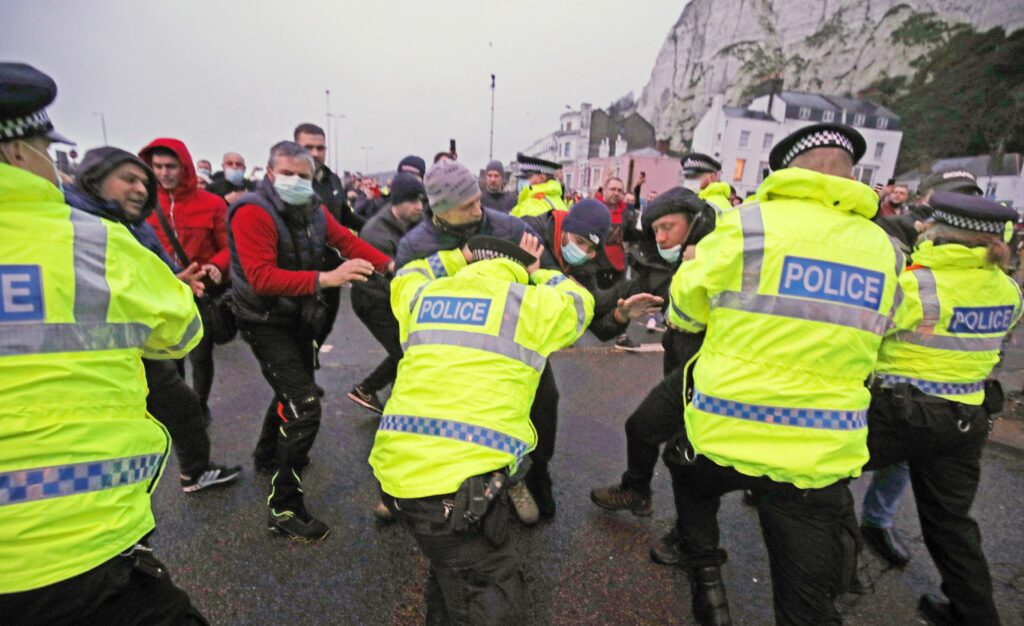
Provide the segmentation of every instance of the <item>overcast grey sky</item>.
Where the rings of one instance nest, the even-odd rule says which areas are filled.
[[[221,154],[228,150],[240,150],[250,166],[265,159],[270,144],[290,137],[294,125],[305,120],[325,126],[325,89],[331,89],[331,110],[346,117],[337,128],[341,168],[363,170],[368,154],[371,171],[393,169],[401,157],[412,152],[428,160],[456,137],[461,161],[476,169],[487,161],[490,106],[490,73],[497,74],[494,157],[507,161],[532,141],[557,128],[559,113],[586,100],[601,108],[633,89],[637,96],[649,77],[658,51],[686,0],[649,0],[627,3],[616,0],[425,1],[403,0],[305,0],[145,1],[1,0],[0,60],[24,61],[54,76],[60,91],[50,113],[60,131],[77,141],[80,151],[103,144],[98,111],[105,114],[109,143],[135,151],[157,135],[183,138],[195,158],[210,158],[218,170]]]

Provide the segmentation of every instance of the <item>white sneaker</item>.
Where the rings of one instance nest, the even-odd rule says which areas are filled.
[[[523,482],[516,482],[509,488],[509,496],[511,500],[517,516],[524,525],[531,526],[537,523],[539,519],[539,509],[532,495]]]

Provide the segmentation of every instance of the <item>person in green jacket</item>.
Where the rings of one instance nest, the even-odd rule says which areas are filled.
[[[707,332],[683,395],[688,401],[679,442],[666,448],[677,512],[676,534],[670,540],[691,580],[695,617],[700,624],[729,623],[728,608],[719,568],[726,556],[719,544],[717,513],[723,493],[750,489],[758,511],[771,566],[776,622],[782,624],[839,624],[841,619],[832,600],[851,585],[856,565],[857,532],[848,483],[868,460],[866,415],[871,396],[863,383],[875,369],[878,351],[896,305],[897,274],[903,267],[902,256],[882,230],[869,220],[877,212],[877,196],[871,188],[851,178],[852,168],[865,151],[865,140],[855,129],[837,124],[817,124],[800,129],[774,146],[769,159],[774,172],[759,187],[756,201],[720,216],[715,229],[696,246],[692,260],[683,261],[670,288],[669,321],[683,332]]]
[[[207,624],[185,593],[176,587],[145,541],[155,525],[150,500],[168,457],[171,441],[167,430],[146,412],[147,389],[142,359],[172,359],[184,357],[202,338],[202,323],[190,289],[155,255],[144,249],[124,226],[66,205],[60,175],[47,149],[51,142],[71,143],[55,132],[44,108],[55,99],[56,86],[50,77],[25,64],[0,63],[0,398],[0,583],[0,614],[4,623],[158,624]]]
[[[684,179],[683,186],[697,194],[701,199],[711,204],[719,215],[732,209],[733,205],[731,201],[732,189],[728,183],[721,181],[721,164],[710,156],[700,153],[688,153],[681,158]]]
[[[997,381],[988,379],[998,361],[1002,341],[1022,315],[1022,296],[1017,284],[1004,271],[1010,261],[1008,242],[1017,219],[1016,211],[984,198],[937,190],[929,200],[933,216],[913,253],[913,263],[900,275],[899,286],[904,298],[895,311],[894,325],[882,344],[876,369],[868,418],[868,446],[871,458],[865,469],[876,470],[907,462],[925,544],[942,578],[942,590],[948,600],[932,593],[921,597],[918,609],[935,624],[994,625],[1000,623],[992,595],[992,581],[982,548],[978,524],[969,514],[979,484],[981,451],[991,429],[991,415],[1001,410],[1003,395]]]
[[[404,351],[392,395],[387,401],[369,461],[380,484],[384,504],[414,538],[431,565],[427,590],[428,623],[478,624],[510,624],[516,622],[524,600],[523,580],[514,550],[506,536],[511,510],[507,495],[508,477],[524,473],[524,459],[537,443],[529,412],[548,355],[577,341],[592,319],[594,301],[590,293],[558,271],[538,269],[543,248],[534,235],[524,234],[519,246],[489,236],[474,236],[463,250],[442,251],[404,266],[393,279],[391,301]]]
[[[556,163],[517,153],[518,178],[526,179],[527,184],[519,193],[517,202],[511,211],[511,215],[517,217],[534,216],[543,214],[550,211],[564,211],[568,210],[563,198],[564,190],[559,180],[555,176],[556,172],[562,167]]]

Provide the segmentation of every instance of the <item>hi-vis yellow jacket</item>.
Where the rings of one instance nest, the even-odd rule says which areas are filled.
[[[733,207],[730,201],[731,191],[729,184],[724,182],[713,182],[699,192],[697,196],[712,205],[719,217],[725,212],[731,211]]]
[[[594,300],[590,293],[556,270],[540,270],[528,276],[523,267],[507,259],[480,261],[467,266],[461,250],[443,251],[403,266],[392,283],[392,308],[399,323],[401,340],[405,351],[391,397],[387,403],[369,460],[384,492],[398,498],[418,498],[455,492],[466,478],[508,466],[513,472],[524,456],[535,447],[537,436],[528,417],[540,376],[551,353],[576,342],[592,320]]]
[[[881,341],[891,324],[898,273],[904,261],[882,230],[868,220],[877,211],[877,195],[862,183],[792,167],[770,175],[759,188],[756,202],[722,214],[714,231],[697,245],[696,258],[682,264],[671,285],[670,321],[685,331],[708,330],[694,370],[694,396],[685,413],[686,430],[695,451],[721,465],[730,466],[747,475],[764,476],[802,488],[819,488],[857,474],[868,459],[866,417],[870,396],[864,382],[874,370]]]
[[[1018,321],[1022,312],[1020,291],[1014,281],[987,259],[987,248],[970,248],[957,244],[934,245],[930,240],[920,244],[913,254],[914,265],[902,273],[899,282],[904,299],[896,310],[894,331],[883,341],[876,374],[886,384],[909,383],[925,393],[972,405],[981,405],[984,399],[984,383],[999,359],[999,352],[1004,336]]]
[[[519,217],[540,215],[552,210],[567,211],[568,208],[562,198],[563,189],[559,181],[554,179],[543,183],[526,187],[520,192],[516,206],[511,210],[511,215]]]
[[[167,431],[146,412],[146,384],[141,358],[180,358],[201,339],[202,326],[191,292],[156,255],[142,247],[123,226],[70,208],[54,184],[26,171],[0,163],[0,575],[0,593],[22,592],[58,582],[93,569],[134,544],[155,526],[149,501],[171,445]]]

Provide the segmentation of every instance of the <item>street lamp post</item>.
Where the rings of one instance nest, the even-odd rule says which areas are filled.
[[[105,122],[105,117],[104,113],[100,112],[94,112],[93,115],[99,116],[101,122],[101,126],[104,146],[110,145],[108,143],[106,127]]]
[[[495,74],[491,73],[491,100],[490,125],[489,160],[493,160],[493,150],[494,128],[495,93],[496,88],[495,81]]]
[[[331,139],[333,154],[333,169],[336,173],[338,172],[339,146],[337,139],[338,125],[339,125],[338,120],[343,119],[347,119],[344,114],[328,113],[328,119],[333,120],[333,124],[331,127]]]
[[[365,163],[364,174],[369,173],[369,155],[371,151],[372,153],[373,147],[371,146],[361,146],[361,148],[364,152],[365,156]]]

